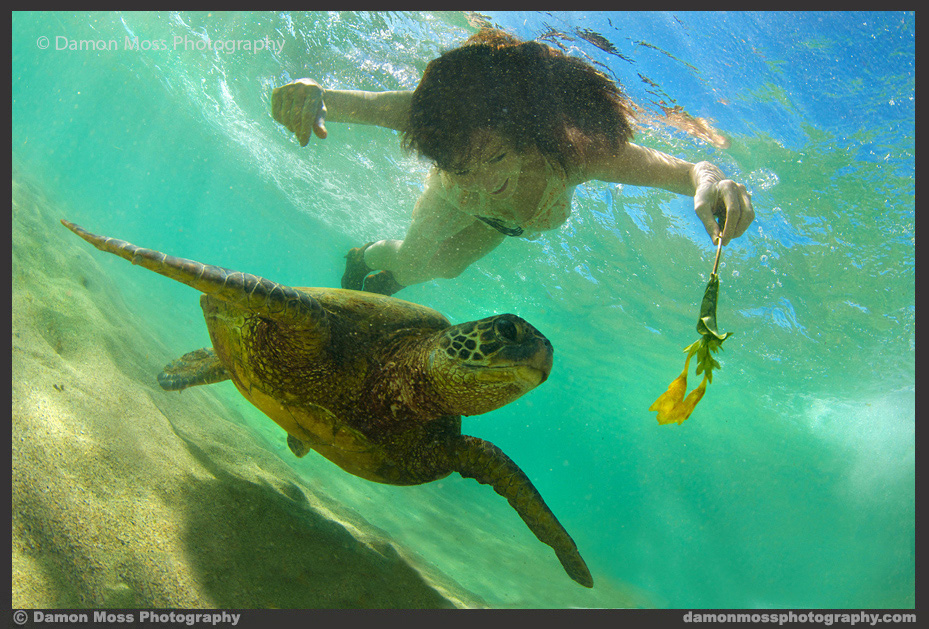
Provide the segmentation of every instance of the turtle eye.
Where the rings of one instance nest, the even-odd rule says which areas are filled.
[[[512,342],[516,342],[518,334],[516,326],[510,319],[501,317],[494,321],[494,329],[496,334],[506,340]]]

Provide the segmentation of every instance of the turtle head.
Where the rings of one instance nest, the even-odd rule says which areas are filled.
[[[553,361],[553,348],[548,339],[526,321],[512,314],[504,314],[453,326],[441,331],[427,359],[428,371],[436,392],[446,404],[449,411],[461,415],[477,415],[496,409],[517,399],[546,380],[551,370]]]

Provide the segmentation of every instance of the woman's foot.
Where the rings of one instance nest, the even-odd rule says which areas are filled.
[[[405,287],[398,283],[390,271],[380,271],[380,272],[370,275],[364,280],[364,290],[367,292],[377,293],[390,296]]]
[[[370,242],[361,247],[352,248],[345,257],[346,259],[346,267],[341,282],[341,288],[362,291],[364,285],[365,277],[374,270],[369,268],[364,261],[364,251],[374,242]]]

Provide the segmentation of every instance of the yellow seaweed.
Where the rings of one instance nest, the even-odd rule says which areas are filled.
[[[660,424],[675,422],[681,423],[686,417],[679,419],[681,412],[681,408],[686,391],[687,383],[687,374],[689,362],[692,354],[688,354],[683,371],[669,386],[667,390],[650,406],[648,410],[658,412],[657,419]]]
[[[690,359],[697,353],[703,348],[703,338],[685,349],[687,355],[683,371],[669,386],[667,390],[650,406],[648,411],[658,411],[657,420],[660,425],[671,423],[681,424],[690,416],[697,404],[702,398],[705,392],[707,383],[711,380],[711,368],[702,370],[698,362],[697,373],[704,372],[704,377],[698,386],[685,396],[687,385],[687,375]]]

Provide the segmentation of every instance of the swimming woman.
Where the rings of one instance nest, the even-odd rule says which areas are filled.
[[[300,79],[272,91],[272,115],[306,146],[312,135],[326,138],[325,120],[376,125],[401,131],[405,146],[434,162],[424,189],[413,210],[411,224],[404,239],[375,241],[349,251],[342,287],[390,295],[409,285],[437,278],[453,278],[509,237],[535,238],[540,232],[559,228],[568,218],[575,186],[593,180],[659,188],[694,197],[695,211],[714,243],[743,235],[755,216],[746,187],[726,178],[717,166],[703,160],[695,164],[632,143],[631,106],[616,84],[587,63],[536,42],[524,42],[499,30],[483,29],[463,44],[429,63],[415,91],[368,92],[324,89],[311,79]],[[720,230],[716,216],[725,220]]]

